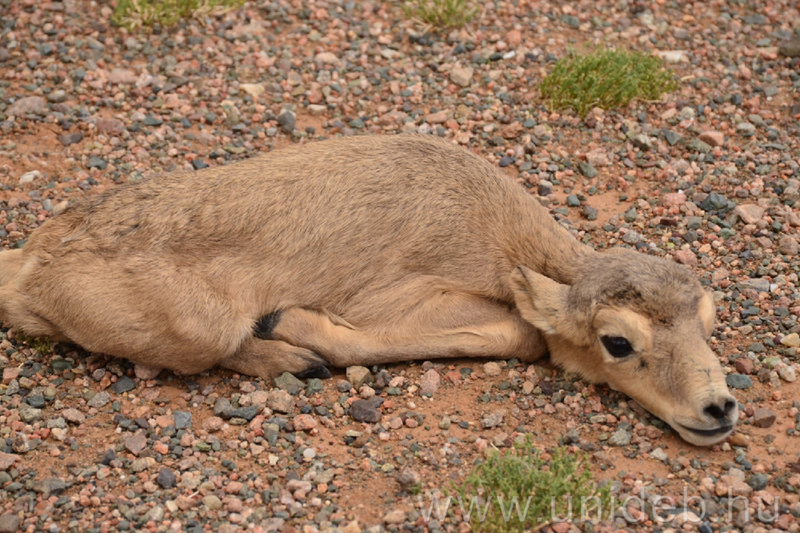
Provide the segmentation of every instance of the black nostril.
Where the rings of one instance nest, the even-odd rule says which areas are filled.
[[[715,404],[711,404],[704,409],[704,412],[708,415],[716,419],[723,419],[729,415],[733,410],[737,406],[735,402],[731,400],[726,400],[722,406]]]
[[[724,418],[725,415],[723,409],[717,405],[713,404],[708,406],[704,409],[705,413],[712,417],[716,419]]]
[[[734,410],[737,406],[736,402],[732,400],[727,400],[724,405],[724,413],[726,416],[733,412]]]

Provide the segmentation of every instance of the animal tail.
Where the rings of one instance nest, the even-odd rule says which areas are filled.
[[[0,252],[0,288],[10,283],[15,279],[23,264],[22,249],[13,250]]]

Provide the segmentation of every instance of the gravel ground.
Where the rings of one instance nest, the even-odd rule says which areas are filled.
[[[689,265],[714,292],[719,324],[711,340],[741,403],[742,421],[730,441],[709,449],[693,448],[630,399],[541,365],[480,361],[347,369],[325,382],[282,376],[275,385],[219,370],[188,378],[107,359],[66,346],[30,343],[0,329],[0,533],[20,531],[343,531],[470,531],[459,511],[428,520],[419,505],[463,476],[488,447],[505,448],[525,432],[546,449],[562,444],[589,454],[597,480],[610,480],[619,499],[635,493],[648,502],[582,530],[800,531],[800,437],[798,227],[800,100],[800,15],[795,1],[488,2],[468,28],[438,36],[405,19],[398,5],[344,1],[250,2],[239,12],[146,35],[130,35],[108,23],[110,7],[87,1],[0,0],[0,244],[5,248],[22,247],[27,234],[71,202],[121,183],[171,170],[225,164],[285,145],[341,135],[423,132],[450,138],[493,161],[540,199],[580,239],[597,247],[624,244]],[[681,88],[661,102],[590,114],[586,119],[546,111],[538,99],[536,85],[568,48],[603,42],[663,53],[682,80]],[[665,524],[648,515],[659,496],[677,498]],[[579,531],[575,524],[548,525],[555,532]]]

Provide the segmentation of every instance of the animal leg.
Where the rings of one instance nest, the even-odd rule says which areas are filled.
[[[468,294],[441,293],[421,304],[396,325],[360,329],[327,312],[300,308],[290,308],[271,318],[271,331],[259,331],[259,335],[281,340],[295,346],[300,346],[319,354],[335,366],[367,365],[412,360],[465,357],[504,358],[516,357],[528,361],[536,360],[547,352],[545,340],[539,331],[519,317],[516,311],[504,305]]]
[[[329,378],[331,375],[327,368],[328,362],[310,350],[279,341],[264,340],[253,337],[246,340],[235,355],[220,362],[220,366],[246,375],[257,376],[269,380],[285,372],[289,372],[301,378]]]
[[[69,340],[52,322],[32,311],[26,306],[25,297],[13,288],[3,286],[0,290],[0,322],[13,327],[29,337],[48,337],[55,342],[69,342]]]

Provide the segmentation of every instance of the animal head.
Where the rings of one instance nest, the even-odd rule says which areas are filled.
[[[706,342],[712,331],[715,318],[713,299],[688,269],[670,261],[627,250],[592,254],[578,265],[573,284],[564,285],[524,267],[517,268],[511,277],[516,302],[522,317],[545,333],[553,362],[567,370],[579,373],[588,381],[607,384],[625,393],[674,428],[686,441],[698,445],[711,445],[724,439],[731,431],[738,418],[738,403],[728,390],[720,363]]]

